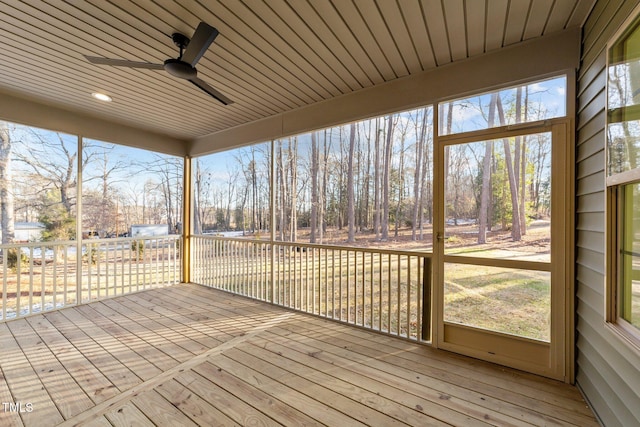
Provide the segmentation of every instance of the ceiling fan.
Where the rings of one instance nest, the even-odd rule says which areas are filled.
[[[89,56],[84,55],[89,62],[100,65],[120,66],[124,67],[150,69],[165,70],[171,75],[178,78],[187,80],[205,92],[225,105],[234,103],[228,98],[199,78],[195,66],[207,50],[219,33],[217,29],[201,21],[191,39],[180,33],[173,33],[171,37],[174,43],[179,48],[180,53],[177,59],[171,58],[167,59],[163,64],[159,64]]]

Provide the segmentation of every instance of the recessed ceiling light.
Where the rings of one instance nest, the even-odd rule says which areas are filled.
[[[96,99],[106,102],[110,102],[112,101],[112,97],[106,94],[97,92],[95,92],[90,95]]]

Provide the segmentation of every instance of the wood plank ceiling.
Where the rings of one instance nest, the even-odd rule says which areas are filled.
[[[0,91],[76,111],[86,112],[110,120],[184,139],[191,139],[417,73],[530,39],[582,25],[595,0],[188,0],[0,0],[0,37],[3,44],[0,65]],[[176,31],[191,36],[201,20],[219,29],[220,34],[197,65],[199,76],[235,102],[225,107],[189,83],[172,78],[164,71],[103,66],[88,63],[84,55],[160,63],[179,54],[169,35]],[[104,105],[89,96],[96,91],[110,94],[115,101]]]

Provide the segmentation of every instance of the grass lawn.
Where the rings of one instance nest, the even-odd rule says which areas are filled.
[[[457,323],[549,342],[550,326],[550,274],[546,272],[508,269],[502,268],[446,263],[445,268],[445,321]]]

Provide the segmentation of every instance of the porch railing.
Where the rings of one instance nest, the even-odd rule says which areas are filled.
[[[201,284],[347,323],[414,340],[428,339],[428,327],[423,319],[423,307],[429,304],[430,268],[431,255],[414,252],[282,242],[266,242],[211,236],[194,236],[192,240],[192,281]]]
[[[179,283],[182,278],[180,256],[181,236],[155,236],[151,238],[86,239],[79,243],[75,241],[24,243],[0,245],[0,268],[2,292],[2,306],[0,321],[112,296],[121,295],[145,289]]]

